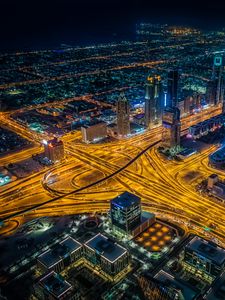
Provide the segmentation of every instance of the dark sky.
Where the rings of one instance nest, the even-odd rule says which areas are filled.
[[[223,0],[213,0],[209,3],[205,0],[193,0],[185,1],[169,0],[165,1],[159,0],[150,0],[146,1],[140,0],[104,0],[34,0],[0,0],[0,49],[14,49],[51,47],[59,45],[62,43],[77,44],[88,44],[101,41],[108,41],[117,38],[125,37],[131,38],[135,30],[135,24],[140,21],[155,22],[174,24],[188,24],[205,28],[216,28],[221,26],[225,26],[225,4]]]

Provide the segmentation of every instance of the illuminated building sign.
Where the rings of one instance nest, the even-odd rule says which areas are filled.
[[[216,56],[214,59],[214,66],[218,66],[217,67],[222,65],[222,57],[220,56]]]
[[[153,83],[154,81],[154,79],[158,81],[162,80],[161,79],[161,76],[157,75],[153,76],[148,76],[147,79],[148,82]]]

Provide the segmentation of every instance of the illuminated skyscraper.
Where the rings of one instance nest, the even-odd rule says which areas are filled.
[[[177,70],[171,70],[173,71],[169,71],[168,75],[167,92],[167,101],[166,106],[171,107],[176,107],[178,103],[178,86],[179,74]]]
[[[225,101],[224,97],[225,81],[224,76],[224,72],[223,57],[217,54],[214,58],[213,67],[213,71],[211,80],[208,82],[207,91],[207,97],[208,103],[212,105],[216,105],[220,103],[222,103],[225,110],[224,101]]]
[[[180,144],[180,131],[181,127],[180,118],[180,112],[178,108],[174,107],[172,108],[168,107],[164,110],[163,117],[163,125],[162,142],[162,146],[170,148],[181,145]]]
[[[146,87],[145,104],[145,121],[146,127],[150,128],[149,129],[153,128],[162,124],[162,114],[164,103],[164,95],[162,86],[161,77],[159,76],[149,76],[147,79]]]
[[[129,122],[130,112],[129,103],[125,96],[126,95],[121,94],[117,102],[117,122],[118,136],[123,137],[128,136],[126,135],[130,134],[130,120]]]
[[[112,225],[118,228],[127,233],[141,223],[141,199],[137,196],[128,192],[126,192],[111,200],[111,207],[110,211],[111,215],[111,219]]]
[[[47,157],[50,161],[55,162],[62,160],[64,157],[64,146],[62,141],[60,141],[56,138],[53,139],[48,141],[44,141],[44,153],[45,157]]]

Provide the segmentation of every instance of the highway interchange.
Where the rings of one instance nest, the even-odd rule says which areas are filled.
[[[181,162],[165,160],[158,152],[157,148],[160,144],[162,128],[157,128],[126,139],[100,144],[81,144],[81,133],[77,131],[66,135],[62,138],[65,148],[65,159],[58,164],[31,175],[23,179],[19,179],[0,188],[0,219],[2,223],[0,234],[4,236],[13,233],[21,224],[35,218],[43,216],[55,216],[69,214],[103,212],[108,211],[110,199],[125,191],[129,191],[141,197],[144,209],[155,212],[159,216],[180,224],[188,230],[216,240],[220,244],[225,246],[225,228],[224,205],[211,198],[203,196],[196,191],[196,184],[201,180],[212,174],[215,170],[208,166],[208,155],[215,150],[217,146],[213,146]],[[24,160],[35,154],[44,151],[40,143],[45,136],[36,134],[19,124],[7,113],[0,113],[0,123],[23,137],[33,142],[32,147],[0,157],[0,166]],[[197,116],[194,121],[189,116],[183,120],[183,131],[193,124],[204,120],[221,112],[221,107],[215,107]],[[151,67],[161,64],[165,61],[139,63],[138,65]],[[53,104],[43,104],[24,108],[18,111],[27,111],[31,109],[42,107]],[[14,84],[12,86],[37,83],[28,81]],[[209,232],[204,229],[212,224],[216,227]],[[225,180],[225,173],[217,171],[221,178]],[[41,81],[61,79],[57,78],[42,78]],[[93,95],[88,95],[85,100],[90,100]],[[122,66],[122,68],[138,66],[136,64],[131,66]],[[194,178],[190,179],[190,173],[194,174]],[[0,90],[7,86],[1,85]],[[83,99],[82,96],[75,99]],[[71,101],[67,99],[63,102]]]
[[[1,229],[1,234],[8,234],[14,230],[16,226],[33,218],[43,216],[49,216],[89,212],[97,212],[106,211],[109,206],[109,200],[126,190],[141,196],[143,205],[146,209],[171,218],[176,222],[182,223],[191,230],[197,230],[201,234],[209,235],[224,244],[225,230],[223,205],[210,198],[201,196],[195,189],[197,182],[216,171],[208,167],[208,156],[217,146],[212,146],[206,150],[191,157],[182,162],[169,161],[160,156],[157,150],[161,137],[161,127],[133,137],[105,144],[85,145],[80,142],[81,138],[80,131],[63,137],[66,153],[66,157],[64,161],[48,169],[32,175],[24,179],[20,179],[1,188],[1,219],[5,221]],[[8,157],[3,157],[0,161],[2,165],[9,161],[17,161],[29,157],[35,151],[39,152],[43,150],[36,142],[34,148],[12,154]],[[209,233],[204,231],[203,227],[207,227],[211,224],[216,225],[216,229]],[[192,181],[186,178],[191,171],[195,176]],[[218,172],[221,178],[225,179],[223,172]],[[23,130],[21,126],[20,135]]]

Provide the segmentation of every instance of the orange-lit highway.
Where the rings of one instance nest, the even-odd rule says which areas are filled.
[[[149,147],[161,140],[161,128],[157,128],[126,140],[120,140],[105,144],[86,145],[80,142],[81,136],[79,132],[64,137],[66,156],[65,161],[47,170],[43,170],[24,179],[20,179],[7,185],[2,188],[0,203],[1,219],[6,219],[1,229],[1,234],[11,233],[22,223],[34,217],[60,215],[85,212],[106,211],[109,206],[109,200],[123,191],[128,190],[142,197],[143,205],[146,209],[168,217],[177,222],[183,223],[191,230],[197,230],[199,234],[207,234],[224,244],[225,237],[224,206],[207,197],[203,197],[195,191],[195,187],[198,182],[215,171],[207,165],[208,156],[216,147],[212,147],[181,162],[169,161],[160,156],[157,151],[157,146]],[[18,161],[32,154],[32,148],[15,154],[11,154],[13,161]],[[216,224],[216,229],[209,233],[205,233],[203,227],[212,224]],[[48,203],[26,212],[20,212],[45,202]],[[2,166],[7,162],[7,156],[0,160]],[[40,146],[35,146],[36,151],[41,151]],[[221,178],[225,179],[225,175],[219,171]],[[194,176],[190,181],[190,172]],[[17,127],[10,126],[16,131]],[[30,133],[26,129],[26,135]],[[17,216],[9,217],[17,213]],[[93,183],[100,181],[97,185]],[[22,134],[22,130],[18,132]],[[142,151],[142,155],[138,155]]]
[[[0,228],[0,234],[10,234],[26,221],[42,216],[52,216],[87,212],[89,213],[105,211],[109,208],[109,201],[123,191],[129,191],[141,197],[144,209],[155,212],[159,216],[181,224],[191,232],[195,231],[202,235],[217,239],[220,244],[225,244],[225,221],[223,204],[217,202],[196,192],[196,184],[216,171],[208,167],[208,155],[217,148],[212,147],[187,159],[183,162],[165,160],[157,151],[162,135],[162,128],[160,127],[123,140],[117,140],[103,144],[81,144],[81,132],[69,133],[62,137],[65,148],[65,159],[60,163],[50,167],[45,167],[40,171],[0,187],[0,218],[3,222]],[[93,97],[112,92],[109,90],[98,94],[75,97],[49,103],[28,106],[11,112],[0,113],[0,124],[33,143],[23,150],[0,157],[0,167],[9,164],[23,161],[44,150],[39,142],[50,137],[43,134],[39,134],[18,123],[10,116],[14,113],[21,113],[50,106],[59,106],[75,100],[82,100],[93,102]],[[163,69],[168,60],[158,58],[154,61],[140,61],[83,73],[65,74],[57,76],[48,76],[40,75],[38,79],[17,82],[13,82],[0,85],[0,90],[39,83],[43,83],[87,75],[98,74],[102,71],[120,70],[141,67]],[[222,109],[220,105],[202,110],[194,115],[183,117],[181,121],[183,134],[191,126],[221,113]],[[69,64],[80,61],[101,60],[106,60],[116,57],[126,57],[133,54],[129,51],[111,55],[93,56],[87,59],[42,63],[36,67],[46,67],[64,64]],[[33,68],[25,65],[18,70],[33,73]],[[187,44],[162,46],[162,49],[181,47]],[[205,232],[204,227],[210,227],[212,223],[216,227],[210,232]],[[130,88],[129,85],[121,88],[114,88],[113,91],[122,91]],[[221,178],[225,180],[225,174],[218,172]],[[157,50],[156,48],[149,48],[149,52]],[[112,106],[101,102],[102,106]],[[172,58],[169,62],[181,59]]]

